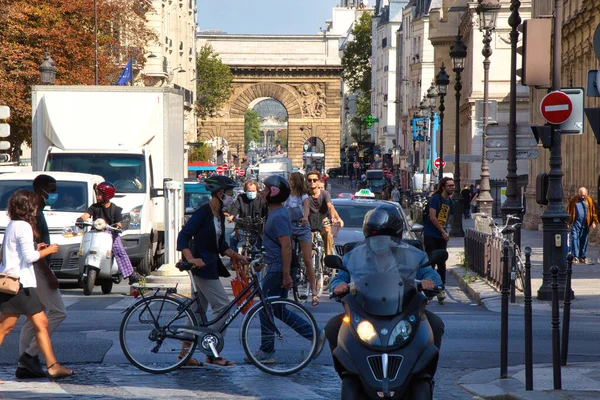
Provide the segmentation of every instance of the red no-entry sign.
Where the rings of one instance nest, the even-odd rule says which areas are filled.
[[[542,100],[540,106],[540,110],[543,117],[550,124],[560,125],[569,119],[573,111],[573,106],[571,100],[568,95],[560,91],[555,91],[546,95]]]
[[[434,160],[434,164],[435,168],[438,168],[439,169],[441,164],[441,160],[440,157],[439,157]],[[443,165],[444,168],[446,166],[446,162],[444,160]]]
[[[224,172],[223,167],[219,166],[216,168],[216,172],[221,175]]]
[[[237,175],[243,177],[245,175],[245,171],[242,169],[241,169],[237,171]]]

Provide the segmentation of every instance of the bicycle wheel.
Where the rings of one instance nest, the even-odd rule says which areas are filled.
[[[256,304],[246,315],[242,323],[240,334],[240,339],[248,359],[261,370],[269,374],[282,376],[291,374],[299,371],[308,365],[315,351],[318,338],[318,328],[313,316],[303,307],[297,303],[290,300],[281,298],[282,299],[268,299],[264,302]]]
[[[311,293],[311,289],[306,270],[304,262],[300,261],[299,266],[295,274],[294,280],[293,295],[295,301],[301,304],[305,304]]]
[[[315,272],[315,278],[317,289],[317,294],[319,297],[322,295],[324,288],[324,268],[323,263],[318,251],[312,251],[312,259],[313,265]]]
[[[515,288],[521,292],[525,291],[524,290],[524,276],[523,263],[519,255],[516,259],[515,278]]]
[[[197,336],[184,332],[176,332],[175,326],[199,326],[195,314],[189,309],[180,311],[183,307],[183,302],[175,298],[162,295],[157,295],[147,299],[139,301],[127,311],[120,325],[119,337],[122,350],[127,359],[140,370],[151,373],[165,373],[176,369],[187,362],[192,355],[197,345]]]

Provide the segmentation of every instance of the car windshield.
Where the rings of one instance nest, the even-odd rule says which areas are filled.
[[[193,213],[196,209],[205,204],[209,202],[211,198],[210,192],[206,188],[204,184],[199,183],[195,183],[191,184],[185,183],[184,186],[184,195],[185,213]]]
[[[355,201],[344,204],[334,202],[335,208],[340,217],[344,222],[344,227],[349,228],[362,228],[364,219],[366,213],[382,203],[380,202],[368,202],[362,203]],[[405,215],[400,211],[403,216]]]
[[[57,181],[57,186],[58,200],[51,206],[46,206],[43,211],[81,212],[85,212],[89,204],[87,193],[87,182],[75,181]],[[13,193],[20,189],[32,190],[32,180],[0,180],[0,193],[3,193],[0,197],[0,211],[6,211],[8,200]]]
[[[146,172],[144,155],[138,154],[87,154],[57,153],[49,154],[46,169],[48,171],[55,171],[76,172],[100,175],[106,180],[114,184],[118,193],[145,193],[146,185]]]

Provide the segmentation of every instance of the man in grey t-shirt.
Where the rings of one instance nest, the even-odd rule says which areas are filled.
[[[338,223],[343,225],[343,222],[339,216],[333,205],[329,191],[319,189],[320,172],[316,171],[312,171],[308,173],[306,178],[308,183],[309,191],[309,221],[311,226],[311,230],[315,231],[316,230],[321,231],[321,235],[323,236],[326,256],[332,253],[333,244],[333,240],[329,237],[329,233],[323,231],[323,219],[327,217],[329,213],[334,224]]]

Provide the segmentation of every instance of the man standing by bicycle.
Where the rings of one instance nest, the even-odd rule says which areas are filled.
[[[330,194],[325,190],[319,189],[320,173],[317,171],[312,171],[308,173],[306,178],[308,183],[309,191],[309,210],[309,221],[312,231],[323,231],[323,221],[328,215],[331,215],[333,224],[334,223],[344,224],[333,205]],[[333,241],[327,239],[328,234],[322,232],[323,238],[324,239],[325,255],[329,255],[332,253]]]
[[[423,233],[425,249],[429,257],[434,250],[442,249],[446,250],[449,237],[446,229],[450,216],[454,214],[454,203],[450,198],[454,191],[454,182],[452,178],[445,177],[440,180],[436,191],[429,201],[429,209],[426,215]],[[446,282],[446,268],[445,261],[436,266],[444,286]],[[443,303],[446,294],[443,291],[437,296],[438,302]]]

